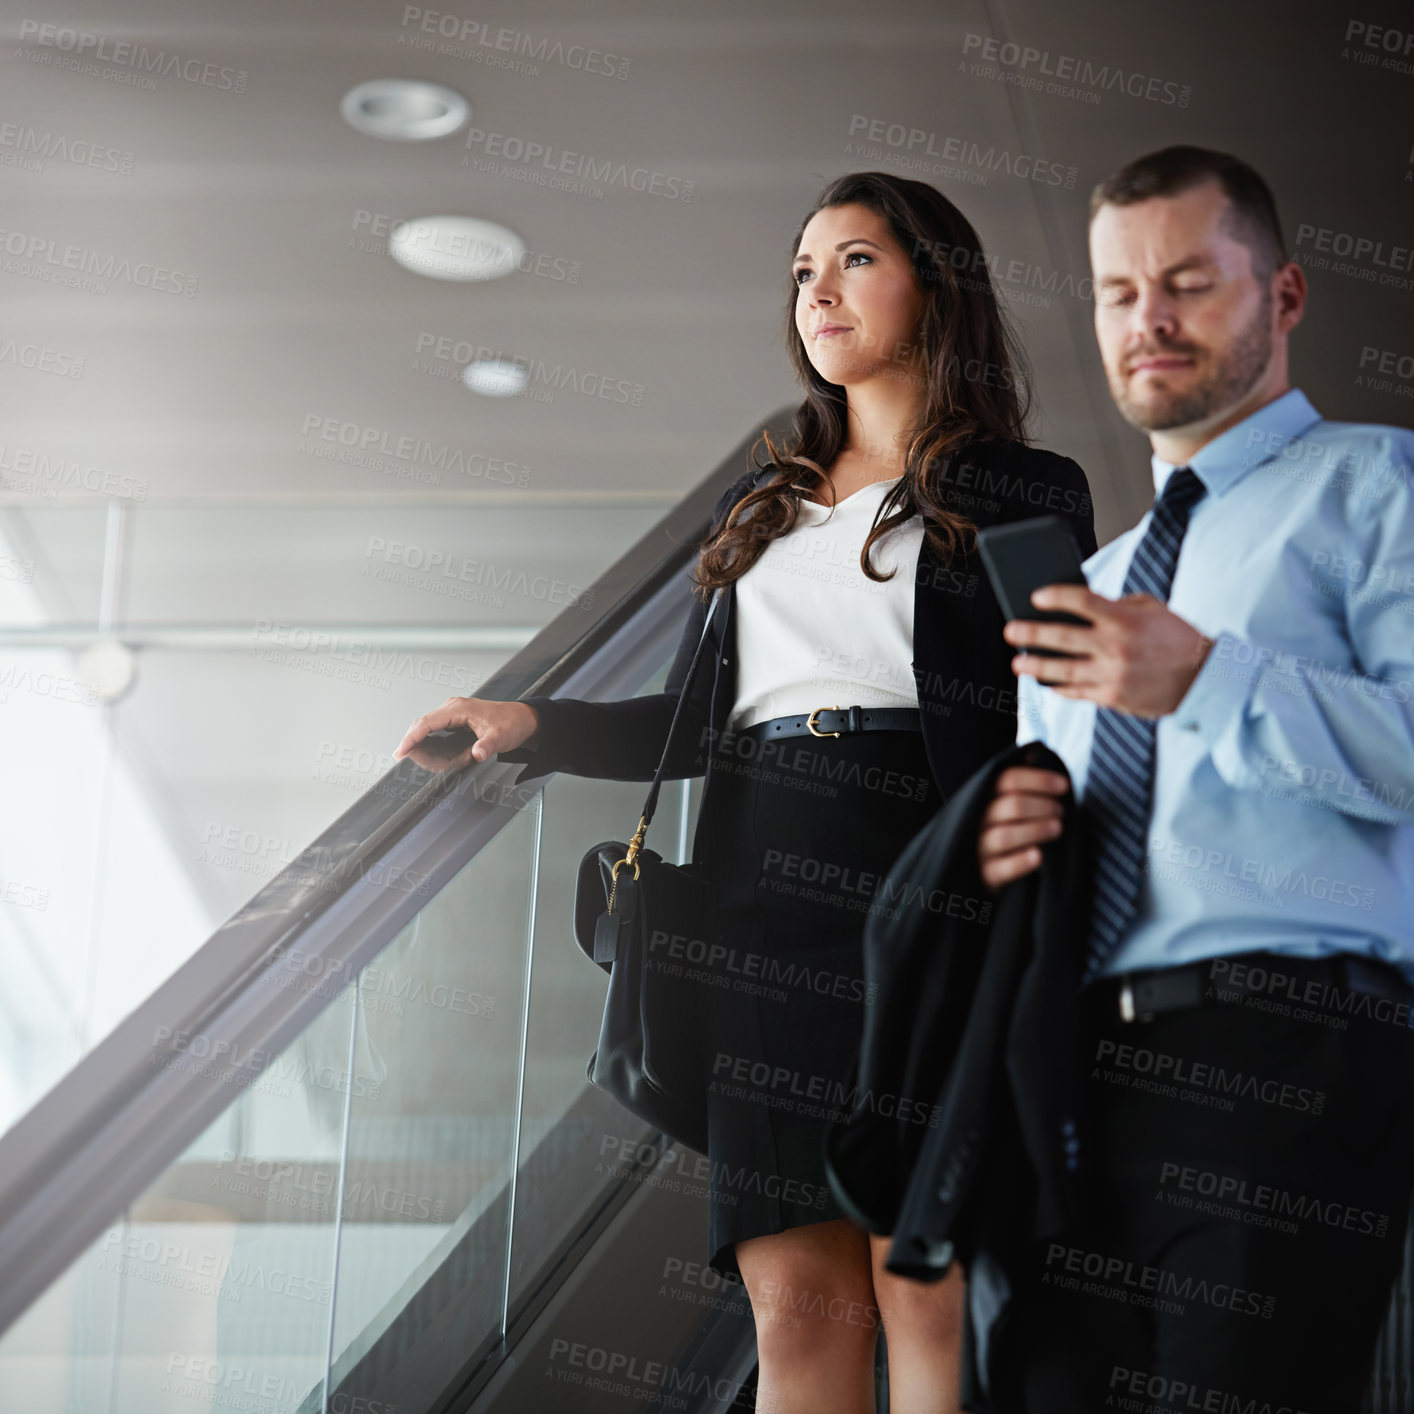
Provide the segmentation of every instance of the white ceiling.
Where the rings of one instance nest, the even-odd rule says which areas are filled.
[[[1200,3],[1164,12],[1087,0],[1058,9],[1034,0],[894,0],[869,6],[817,0],[490,4],[425,12],[508,32],[514,42],[591,46],[630,62],[623,80],[548,61],[533,75],[413,47],[424,34],[399,0],[263,3],[246,0],[73,0],[36,6],[11,0],[0,72],[0,121],[59,139],[106,143],[132,162],[128,175],[46,158],[41,171],[4,167],[0,229],[195,276],[192,298],[117,283],[103,296],[0,270],[6,335],[84,364],[80,379],[0,363],[4,447],[146,481],[149,503],[302,496],[476,503],[496,480],[444,471],[439,486],[316,458],[303,431],[309,418],[326,418],[522,466],[527,508],[563,495],[627,492],[668,499],[696,480],[757,419],[794,396],[778,333],[792,229],[825,178],[879,161],[848,150],[856,115],[1050,160],[1077,173],[1069,191],[970,166],[968,180],[918,170],[964,206],[999,259],[1077,280],[1085,274],[1084,211],[1088,188],[1126,156],[1177,139],[1238,149],[1271,175],[1293,232],[1297,221],[1399,235],[1409,206],[1408,75],[1370,70],[1341,57],[1348,18],[1316,3],[1286,8],[1278,25],[1267,6]],[[385,143],[343,123],[337,102],[352,85],[377,76],[420,76],[460,90],[474,105],[473,127],[694,183],[690,203],[609,184],[597,200],[524,181],[532,163],[478,172],[462,134],[428,144]],[[1083,299],[1051,295],[1048,307],[1014,302],[1039,374],[1039,435],[1088,467],[1106,539],[1146,500],[1143,443],[1116,420],[1099,379]],[[575,282],[524,273],[482,287],[429,280],[401,270],[381,250],[388,221],[443,211],[501,220]],[[460,386],[455,359],[417,368],[419,342],[446,337],[642,386],[639,407],[559,391],[552,402],[478,399]],[[1186,108],[1106,90],[1093,105],[968,72],[986,38],[1191,90]],[[1396,337],[1409,297],[1329,276],[1311,322],[1329,333],[1359,307],[1327,368],[1307,359],[1307,386],[1331,379],[1325,402],[1389,418],[1354,387],[1350,346]],[[245,73],[244,92],[162,76],[155,91],[55,67],[70,51],[40,42],[39,23]]]

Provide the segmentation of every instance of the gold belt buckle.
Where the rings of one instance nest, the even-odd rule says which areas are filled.
[[[842,733],[838,731],[830,732],[818,731],[815,725],[815,719],[822,710],[840,710],[840,704],[834,704],[833,708],[817,708],[810,713],[806,723],[810,732],[817,737],[839,737]]]

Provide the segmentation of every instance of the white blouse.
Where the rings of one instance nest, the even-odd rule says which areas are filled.
[[[859,555],[880,503],[901,476],[867,485],[829,507],[802,498],[797,526],[768,545],[764,553],[735,583],[736,643],[736,699],[725,725],[734,731],[764,720],[833,706],[918,707],[917,688],[912,672],[915,571],[924,533],[923,519],[917,513],[875,542],[870,560],[879,571],[897,570],[885,584],[865,577]]]

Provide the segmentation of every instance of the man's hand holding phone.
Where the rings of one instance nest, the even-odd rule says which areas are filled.
[[[1112,601],[1078,585],[1057,583],[1036,589],[1030,598],[1039,609],[1067,611],[1089,621],[1081,626],[1013,619],[1003,627],[1005,641],[1024,650],[1012,662],[1013,672],[1030,674],[1063,697],[1084,699],[1142,717],[1159,717],[1175,711],[1201,669],[1214,642],[1149,594],[1134,594]],[[1063,654],[1067,657],[1048,656],[1040,650]]]
[[[1023,650],[1011,661],[1014,674],[1027,673],[1062,696],[1085,699],[1140,716],[1159,717],[1177,708],[1204,663],[1213,642],[1151,595],[1138,594],[1112,601],[1088,589],[1078,551],[1064,519],[1054,515],[979,530],[978,547],[1006,622],[1002,633],[1007,642]],[[1002,773],[979,832],[979,859],[984,883],[993,891],[1040,866],[1042,844],[1061,833],[1061,799],[1070,785],[1064,775],[1016,766]]]
[[[978,547],[1006,622],[1002,633],[1007,642],[1025,650],[1012,661],[1013,672],[1029,674],[1064,697],[1081,698],[1140,716],[1159,717],[1175,710],[1200,670],[1213,642],[1151,595],[1135,593],[1113,601],[1089,590],[1078,551],[1064,519],[1054,514],[979,530]]]

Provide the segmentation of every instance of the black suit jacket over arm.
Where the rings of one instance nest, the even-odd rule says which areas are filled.
[[[1043,846],[1041,868],[1005,886],[991,908],[977,859],[979,826],[1002,770],[1022,764],[1067,774],[1062,758],[1038,741],[1005,749],[975,772],[901,852],[879,893],[905,901],[891,914],[871,912],[865,926],[865,983],[876,999],[866,1013],[851,1117],[832,1128],[827,1144],[827,1171],[832,1190],[848,1214],[871,1231],[892,1236],[887,1267],[925,1282],[941,1278],[955,1258],[964,1261],[969,1277],[963,1408],[988,1409],[978,1372],[985,1370],[993,1326],[1007,1305],[1027,1245],[1065,1230],[1081,1213],[1087,1123],[1076,1027],[1079,980],[1079,921],[1088,918],[1089,843],[1070,792],[1063,799],[1063,833]]]

